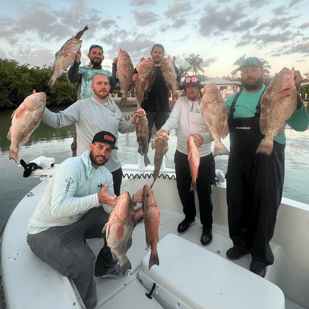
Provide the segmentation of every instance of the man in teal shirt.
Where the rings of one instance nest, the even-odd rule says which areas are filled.
[[[241,79],[244,90],[229,97],[225,104],[229,107],[230,153],[226,178],[227,182],[227,197],[229,233],[234,245],[225,253],[230,260],[237,259],[246,254],[251,253],[252,261],[250,265],[250,270],[263,278],[266,273],[266,267],[273,264],[275,258],[269,245],[274,233],[277,211],[281,202],[284,179],[284,152],[286,139],[284,131],[278,136],[274,137],[274,149],[270,156],[263,153],[256,154],[256,150],[264,136],[260,133],[259,121],[261,108],[260,99],[266,87],[263,83],[263,67],[261,61],[256,58],[247,58],[240,65]],[[308,127],[308,114],[298,92],[297,101],[297,108],[291,117],[285,122],[297,131],[305,131]],[[295,85],[298,91],[301,81],[300,71],[296,71]]]

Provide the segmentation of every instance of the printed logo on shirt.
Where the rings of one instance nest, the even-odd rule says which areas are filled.
[[[98,186],[99,192],[104,186],[101,182]]]
[[[65,181],[67,185],[66,186],[64,194],[62,199],[60,203],[66,198],[68,192],[71,185],[72,184],[74,183],[74,180],[70,177],[65,180]]]
[[[197,109],[196,108],[195,113],[200,113],[200,111],[201,110]]]

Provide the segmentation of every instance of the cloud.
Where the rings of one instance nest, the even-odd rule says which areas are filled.
[[[303,1],[301,0],[290,0],[288,7],[290,8]]]
[[[249,0],[247,3],[248,7],[259,8],[260,8],[271,2],[270,0]]]
[[[139,11],[135,10],[130,12],[133,13],[134,17],[133,17],[136,21],[139,26],[144,26],[157,22],[159,18],[159,15],[154,13],[150,11]]]
[[[279,15],[279,16],[287,13],[286,10],[286,6],[280,6],[276,8],[271,11],[277,16]]]
[[[112,33],[110,33],[106,35],[102,36],[100,40],[101,40],[105,43],[110,45],[114,45],[119,41],[120,41],[124,40],[128,38],[129,34],[126,30],[117,30]]]
[[[298,28],[304,29],[309,28],[309,23],[305,23],[303,24]]]
[[[209,4],[204,7],[204,13],[202,17],[198,21],[199,29],[199,33],[203,36],[208,37],[212,36],[212,35],[216,30],[221,32],[224,31],[233,31],[232,29],[236,29],[235,31],[239,31],[238,28],[239,28],[237,23],[247,16],[244,12],[243,14],[245,8],[243,4],[237,2],[237,6],[233,8],[226,7],[219,12],[220,5],[214,6]]]
[[[168,10],[164,13],[164,16],[173,20],[179,20],[183,15],[187,15],[193,8],[193,7],[190,2],[183,0],[179,0],[181,1],[174,0],[172,4],[171,2],[168,6]]]
[[[132,0],[130,4],[132,6],[138,6],[138,7],[146,5],[154,5],[156,4],[156,0]]]
[[[260,25],[256,28],[256,31],[260,31],[263,29],[269,27],[267,28],[273,29],[277,27],[278,27],[284,30],[285,29],[290,26],[291,20],[294,19],[290,17],[288,18],[279,18],[281,19],[275,18],[267,22],[265,22]]]
[[[116,23],[114,20],[110,19],[105,19],[107,20],[102,20],[100,26],[101,24],[101,27],[105,29],[109,29],[111,26],[115,26],[116,24]]]
[[[294,46],[292,46],[290,50],[284,53],[284,54],[297,53],[305,54],[309,55],[309,42],[305,43],[298,44]]]
[[[236,32],[241,32],[245,30],[245,29],[247,30],[256,26],[258,21],[258,18],[254,18],[256,19],[248,19],[245,21],[241,22],[237,25],[231,28],[231,31]]]
[[[217,59],[215,58],[210,58],[208,59],[203,61],[202,65],[201,65],[204,69],[204,67],[208,67],[212,64],[210,63],[213,63],[217,62]]]

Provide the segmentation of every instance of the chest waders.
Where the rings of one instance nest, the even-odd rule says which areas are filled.
[[[228,169],[226,177],[227,181],[227,193],[228,215],[229,233],[235,247],[240,250],[250,250],[253,259],[257,260],[266,266],[273,264],[274,257],[269,244],[273,236],[275,227],[277,211],[281,202],[284,179],[284,154],[285,144],[281,144],[274,141],[274,148],[272,154],[269,156],[263,153],[256,154],[256,150],[264,136],[260,131],[259,123],[261,107],[259,101],[256,110],[255,117],[243,118],[233,118],[236,102],[240,94],[239,92],[234,98],[232,103],[228,122],[230,130],[230,154],[228,162]]]

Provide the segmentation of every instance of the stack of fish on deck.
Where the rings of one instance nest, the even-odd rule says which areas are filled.
[[[89,29],[87,25],[83,30],[79,31],[76,36],[71,38],[65,42],[65,43],[61,48],[55,55],[55,60],[53,68],[53,75],[50,80],[48,84],[48,86],[53,87],[54,84],[57,78],[59,78],[65,70],[66,69],[72,64],[76,56],[76,54],[81,47],[82,45],[82,40],[80,40],[81,37],[85,31]]]
[[[32,94],[27,97],[13,113],[12,118],[11,126],[8,133],[7,137],[11,142],[9,153],[9,159],[14,159],[16,163],[18,159],[19,145],[27,143],[31,135],[34,131],[39,125],[41,121],[46,104],[46,94],[43,92],[37,93],[34,89]]]
[[[291,117],[297,106],[297,92],[294,80],[294,69],[290,70],[287,68],[283,68],[277,75],[273,77],[264,92],[261,98],[261,104],[260,127],[261,133],[265,135],[256,152],[264,153],[271,156],[273,149],[273,140],[274,136],[280,135],[284,129],[285,121]]]
[[[222,144],[221,139],[226,137],[229,133],[228,120],[228,109],[223,100],[220,92],[216,85],[213,83],[204,87],[203,97],[203,101],[201,109],[202,114],[209,131],[214,140],[214,156],[220,155],[229,154],[229,152],[226,147]]]

